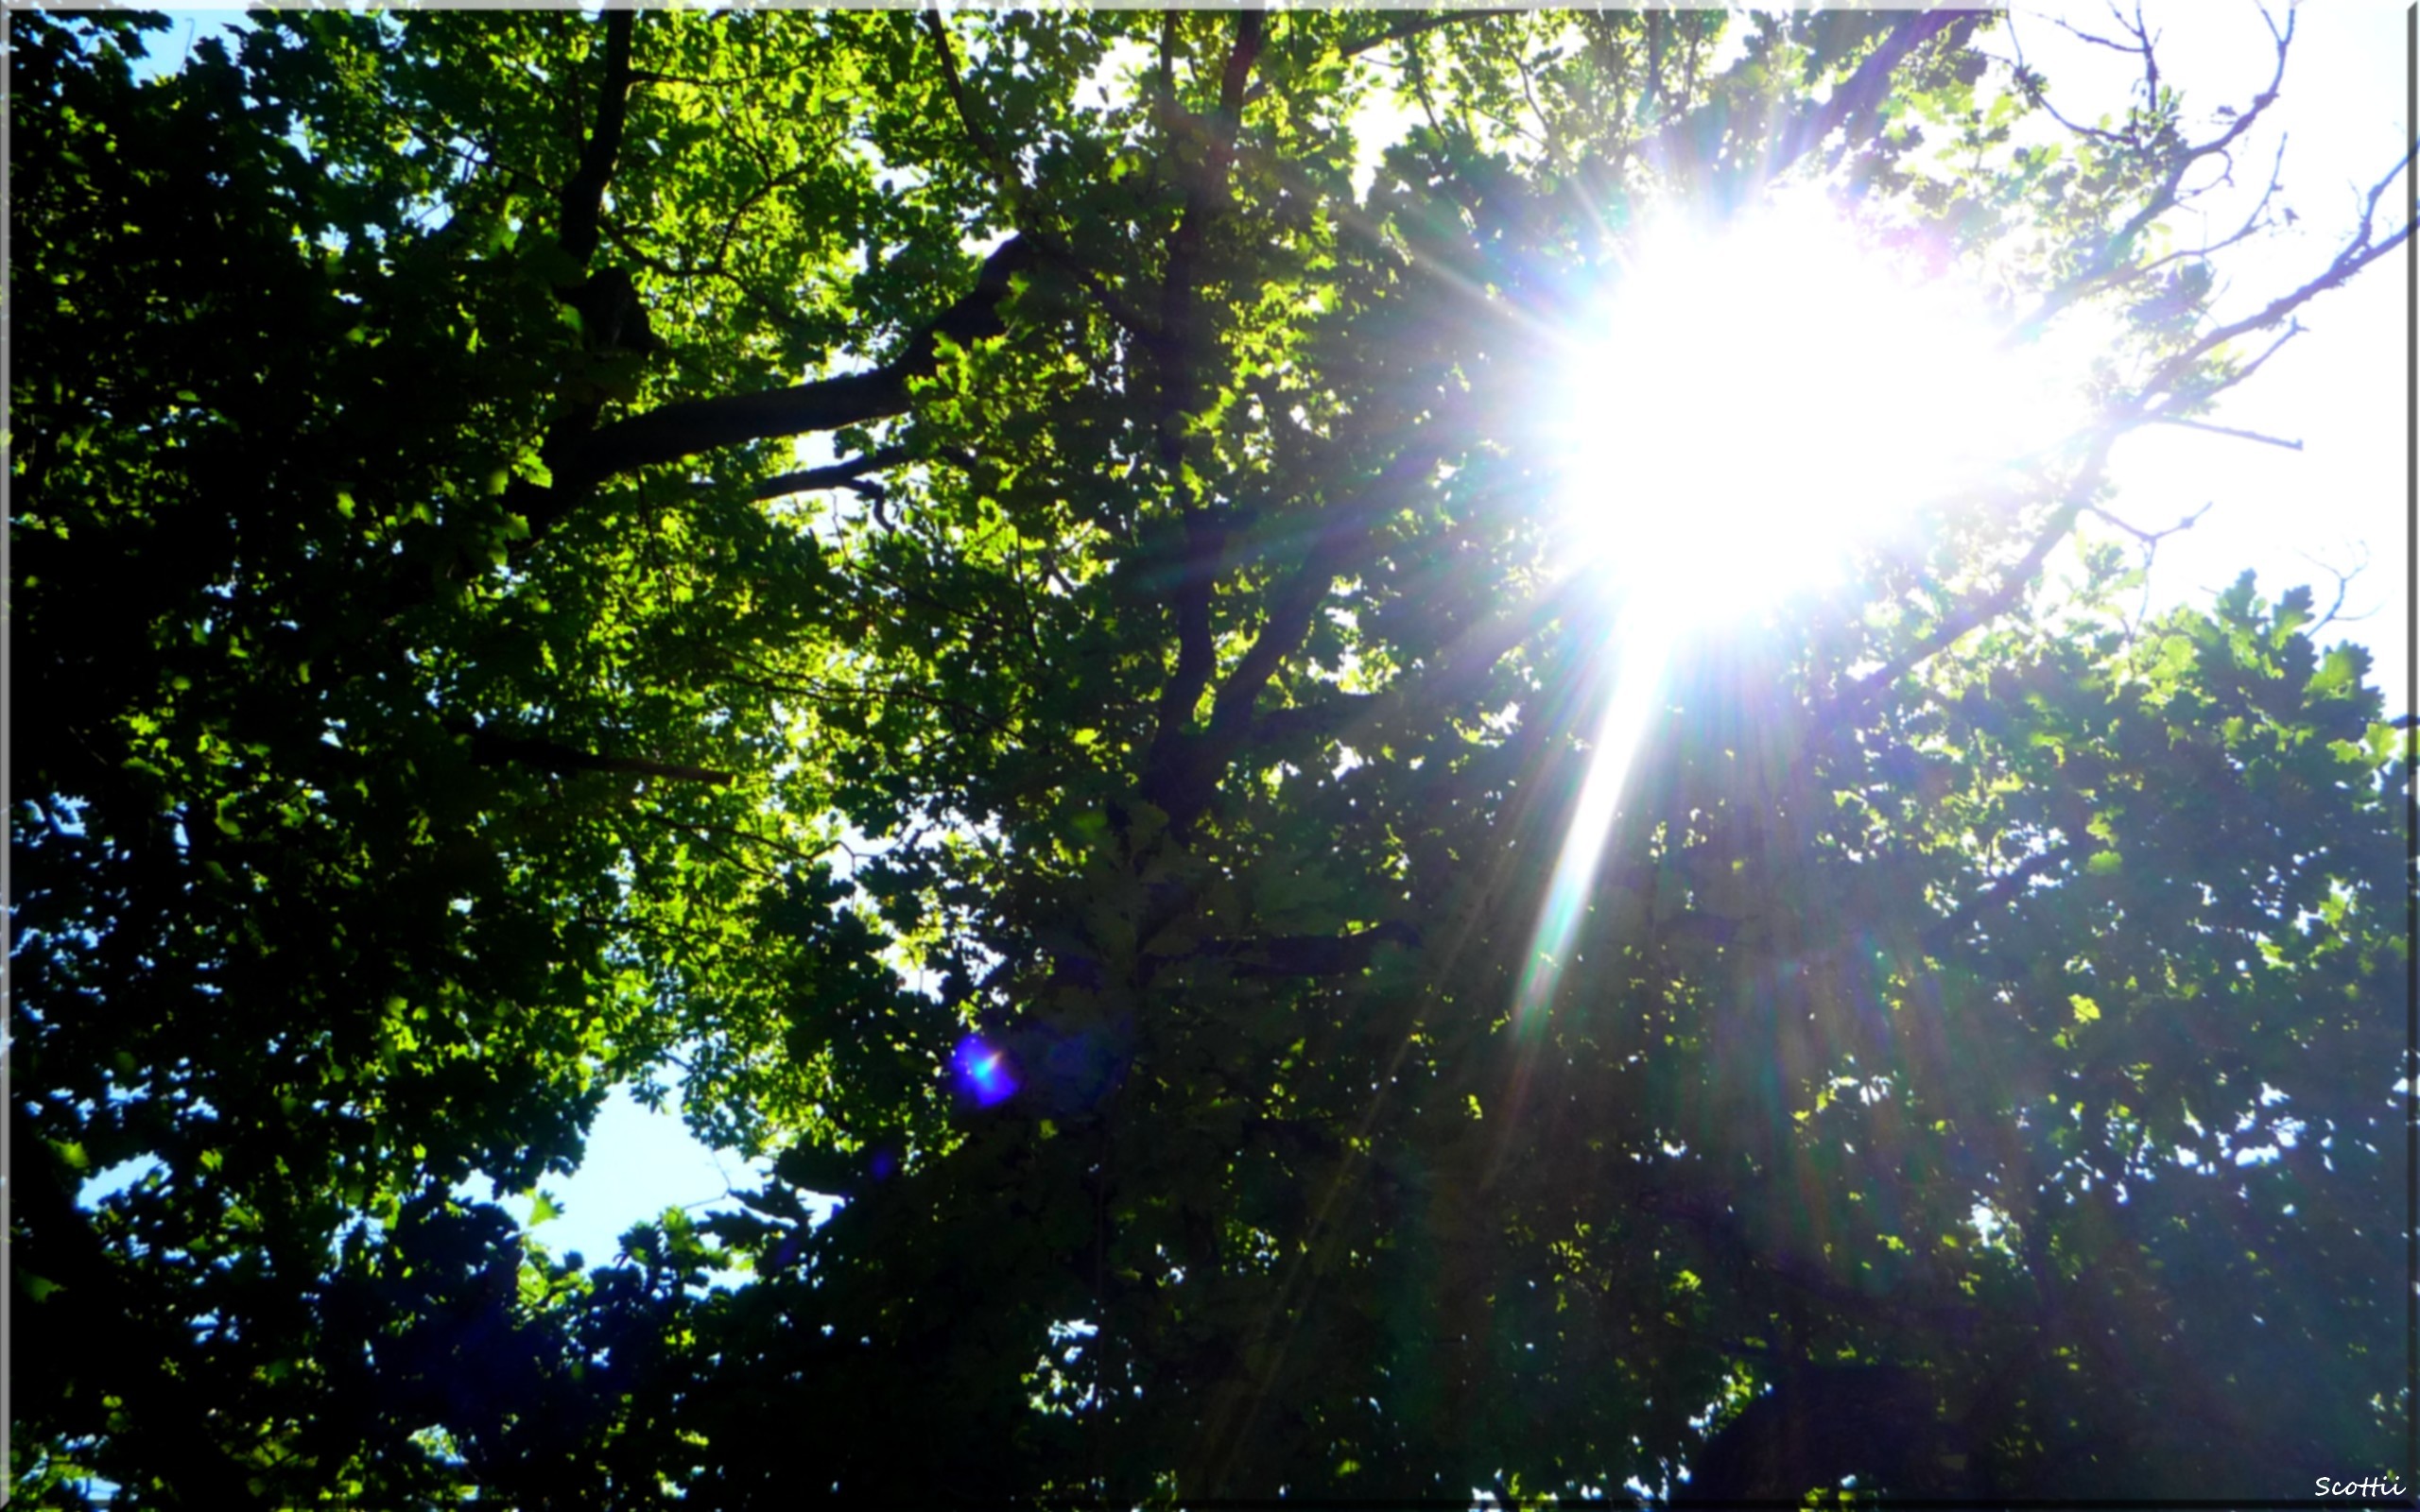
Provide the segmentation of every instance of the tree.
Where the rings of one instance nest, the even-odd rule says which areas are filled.
[[[2239,321],[2209,319],[2211,257],[2160,230],[2276,93],[2198,135],[2152,58],[2136,107],[2048,150],[2011,145],[2043,81],[1992,59],[1981,14],[1765,18],[1718,68],[1719,15],[1328,12],[1054,15],[278,13],[140,83],[128,60],[159,17],[15,15],[13,632],[24,694],[12,804],[17,1486],[67,1505],[97,1476],[133,1504],[780,1505],[838,1498],[1532,1497],[1645,1485],[1790,1498],[1841,1481],[1916,1495],[2258,1494],[2307,1466],[2403,1466],[2394,1201],[2405,745],[2300,592],[2123,625],[2110,552],[2061,608],[2042,581],[2126,430],[2192,415],[2260,365],[2303,305],[2403,243],[2371,202],[2330,265]],[[2097,302],[2128,322],[2080,442],[1749,636],[1686,647],[1548,1015],[1516,1025],[1510,1006],[1592,727],[1593,584],[1556,568],[1547,338],[1610,275],[1624,226],[1662,203],[1735,204],[1790,178],[1832,185],[1876,225],[1997,267],[2037,325]],[[642,1227],[610,1264],[546,1253],[466,1183],[519,1192],[569,1168],[607,1086],[677,1087],[696,1128],[776,1168],[745,1214]],[[1386,60],[1413,124],[1357,189],[1366,59]],[[90,1205],[83,1181],[136,1157],[148,1174]],[[1845,1459],[1824,1424],[1900,1425]]]

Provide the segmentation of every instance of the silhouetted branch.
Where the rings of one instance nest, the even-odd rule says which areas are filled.
[[[2253,314],[2207,333],[2164,365],[2143,389],[2147,393],[2161,391],[2205,355],[2238,337],[2279,325],[2321,293],[2336,287],[2409,240],[2413,227],[2408,220],[2379,240],[2377,235],[2377,214],[2380,198],[2411,163],[2414,150],[2409,146],[2394,165],[2367,193],[2360,220],[2343,246],[2319,274]],[[2243,381],[2258,363],[2233,375],[2221,388]],[[2277,345],[2295,333],[2290,328]]]
[[[734,774],[687,765],[664,762],[648,758],[605,756],[543,738],[510,735],[490,727],[474,725],[468,719],[457,718],[446,721],[447,729],[468,739],[473,761],[484,765],[516,765],[531,766],[559,777],[578,770],[726,785],[735,781]]]
[[[2341,619],[2349,623],[2368,617],[2373,610],[2355,615],[2343,615],[2342,611],[2352,579],[2367,567],[2366,554],[2364,550],[2364,561],[2348,571],[2338,568],[2306,552],[2296,553],[2336,580],[2336,593],[2328,610],[2309,626],[2308,633],[2314,634]]]
[[[1263,713],[1253,720],[1251,738],[1255,744],[1275,744],[1305,736],[1336,735],[1363,718],[1382,701],[1378,695],[1339,693],[1316,702]]]
[[[883,447],[856,458],[815,468],[786,472],[763,480],[752,487],[750,497],[760,501],[838,487],[847,487],[880,501],[883,496],[879,488],[859,481],[868,473],[898,466],[909,460],[908,450],[903,446]]]
[[[574,478],[585,484],[722,447],[817,433],[900,415],[908,408],[910,381],[937,371],[943,340],[962,346],[1005,333],[997,307],[1010,292],[1012,277],[1029,265],[1034,249],[1024,238],[1012,237],[986,258],[970,291],[912,335],[899,356],[880,367],[782,388],[674,403],[618,421],[598,431],[565,466]],[[532,519],[532,535],[540,534],[538,520]]]
[[[636,13],[630,10],[609,9],[604,12],[605,39],[604,77],[600,84],[596,122],[586,140],[577,170],[565,187],[561,198],[559,238],[562,249],[583,266],[596,249],[602,201],[615,167],[627,115],[627,94],[634,79],[630,63]]]
[[[1974,26],[1976,18],[1970,13],[1948,10],[1912,12],[1901,19],[1844,83],[1805,115],[1784,127],[1757,168],[1768,179],[1780,174],[1850,121],[1874,115],[1889,94],[1894,71],[1915,49],[1958,25]]]
[[[2251,440],[2297,452],[2304,451],[2304,442],[2298,439],[2286,439],[2245,429],[2216,424],[2180,417],[2154,415],[2149,422],[2171,425]]]
[[[2232,166],[2231,151],[2279,95],[2295,22],[2290,10],[2282,32],[2264,9],[2262,14],[2275,44],[2273,71],[2268,86],[2240,112],[2229,112],[2230,124],[2221,134],[2202,143],[2180,143],[2171,148],[2167,169],[2147,199],[2102,246],[2083,270],[2050,292],[2016,328],[2019,335],[2038,331],[2063,310],[2093,291],[2134,281],[2177,257],[2202,256],[2244,239],[2264,222],[2266,209],[2278,186],[2276,165],[2257,205],[2237,232],[2217,243],[2138,265],[2129,261],[2140,236],[2165,214],[2204,191],[2185,192],[2184,180],[2197,163],[2214,157]],[[2030,99],[2068,131],[2117,146],[2148,152],[2150,146],[2134,136],[2069,121],[2049,103],[2036,77],[2026,68],[2020,43],[2015,60],[2018,83]],[[2147,108],[2156,105],[2158,73],[2153,41],[2138,20],[2127,26],[2135,41],[2126,44],[2085,33],[2062,21],[2058,24],[2083,41],[2142,57],[2146,74]]]
[[[1249,77],[1262,43],[1263,13],[1248,9],[1237,14],[1235,40],[1222,68],[1219,100],[1205,160],[1191,171],[1184,207],[1167,239],[1158,331],[1158,454],[1170,487],[1181,494],[1183,542],[1170,587],[1178,636],[1178,659],[1158,702],[1157,727],[1146,763],[1143,793],[1173,815],[1168,797],[1181,796],[1195,785],[1188,758],[1188,726],[1217,670],[1211,603],[1217,571],[1225,548],[1226,530],[1216,513],[1192,495],[1186,481],[1186,425],[1198,403],[1199,302],[1196,269],[1210,215],[1223,203]],[[1162,103],[1174,119],[1176,105],[1172,92]],[[1167,85],[1169,60],[1164,40],[1163,82]]]
[[[1998,584],[1952,607],[1934,629],[1873,673],[1850,685],[1832,704],[1824,716],[1831,722],[1852,717],[1913,668],[2014,606],[2038,574],[2052,549],[2070,533],[2106,466],[2109,451],[2125,427],[2115,423],[2100,428],[2086,460],[2067,490],[2067,501],[2055,507],[2021,558],[2003,572]]]
[[[2213,501],[2184,517],[2174,525],[2156,531],[2147,531],[2135,525],[2099,506],[2086,506],[2089,512],[2134,537],[2147,546],[2154,546],[2169,536],[2190,528],[2215,506]]]

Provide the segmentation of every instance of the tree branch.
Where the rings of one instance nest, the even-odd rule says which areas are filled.
[[[1824,718],[1830,723],[1854,717],[1913,668],[2014,606],[2041,569],[2051,550],[2071,531],[2106,466],[2109,452],[2122,429],[2121,425],[2102,426],[2065,502],[2055,508],[2022,558],[2003,574],[1998,586],[1953,607],[1933,630],[1876,671],[1853,683],[1833,700]]]
[[[557,777],[574,771],[589,771],[727,785],[735,780],[732,773],[646,758],[621,758],[603,756],[542,738],[512,736],[459,717],[446,721],[449,730],[467,737],[473,760],[482,765],[520,765],[535,767]]]
[[[921,12],[921,20],[940,54],[944,85],[963,131],[1014,206],[1014,201],[1022,197],[1024,184],[1013,163],[1010,162],[990,134],[976,122],[967,101],[946,24],[939,10],[928,9]]]
[[[1512,9],[1461,9],[1428,15],[1414,15],[1361,41],[1340,46],[1337,51],[1338,60],[1348,62],[1365,54],[1396,43],[1409,41],[1433,30],[1469,21],[1500,19],[1523,13]],[[1271,85],[1264,79],[1253,84],[1244,96],[1248,105],[1261,98]]]
[[[563,472],[582,485],[725,446],[821,432],[902,414],[908,408],[910,381],[937,371],[943,339],[963,345],[1005,333],[996,308],[1009,293],[1013,276],[1031,265],[1032,245],[1023,237],[1012,237],[985,259],[973,289],[911,336],[903,353],[882,367],[782,388],[674,403],[599,429],[558,472],[557,492],[564,490]],[[531,517],[532,539],[542,534],[539,519]]]
[[[2155,414],[2149,418],[2149,423],[2167,424],[2251,440],[2296,452],[2304,451],[2304,441],[2297,439],[2286,439],[2249,430],[2178,417]]]
[[[1216,759],[1223,761],[1248,733],[1259,693],[1308,633],[1314,616],[1357,547],[1366,541],[1370,519],[1399,490],[1436,472],[1443,447],[1432,437],[1396,458],[1378,480],[1336,511],[1337,519],[1322,524],[1302,567],[1271,598],[1262,628],[1216,695],[1209,732]]]
[[[1978,18],[1967,12],[1935,10],[1911,13],[1901,20],[1849,77],[1822,103],[1783,128],[1754,168],[1766,180],[1778,176],[1851,120],[1873,115],[1889,92],[1895,69],[1920,46],[1960,24],[1972,27]],[[1659,136],[1680,129],[1684,122],[1677,120]]]
[[[1232,747],[1248,730],[1259,692],[1307,635],[1312,620],[1360,532],[1345,526],[1321,531],[1302,566],[1270,596],[1261,629],[1217,693],[1208,730],[1208,739],[1218,747]]]
[[[2206,354],[2228,342],[2254,332],[2272,328],[2286,320],[2316,296],[2341,284],[2411,238],[2413,225],[2408,220],[2381,240],[2375,240],[2377,205],[2388,188],[2413,163],[2413,148],[2408,146],[2400,159],[2368,192],[2360,222],[2342,248],[2320,274],[2249,316],[2207,333],[2165,364],[2143,387],[2146,394],[2162,391]],[[2249,368],[2219,390],[2249,375]]]
[[[921,17],[940,54],[944,83],[962,129],[998,186],[1020,235],[1032,243],[1036,252],[1069,272],[1119,325],[1145,341],[1154,340],[1159,334],[1060,238],[1045,231],[1028,212],[1028,189],[1014,163],[990,133],[977,124],[971,111],[944,20],[937,9],[925,9]]]
[[[595,126],[583,145],[579,163],[558,200],[558,244],[583,268],[595,252],[600,232],[602,200],[617,163],[632,77],[631,60],[636,12],[609,9],[603,15],[606,31],[605,60]],[[603,408],[602,397],[578,397],[547,429],[538,452],[554,480],[550,485],[517,476],[507,485],[505,509],[523,518],[528,528],[526,537],[509,543],[508,551],[524,552],[587,499],[596,478],[579,466]],[[631,350],[646,351],[648,319],[624,269],[614,268],[619,282],[594,276],[555,288],[558,299],[580,312],[584,332],[594,340],[601,326],[615,340],[627,330],[636,336]],[[390,617],[427,595],[428,584],[390,579],[384,595],[385,617]],[[465,556],[440,566],[437,580],[470,578],[480,569],[475,558]]]
[[[1925,929],[1922,940],[1927,951],[1937,953],[1988,913],[2010,903],[2038,876],[2071,860],[2087,860],[2100,849],[2096,841],[2083,844],[2056,846],[2032,855],[1996,879],[1948,917]]]
[[[2214,155],[2230,162],[2229,152],[2279,95],[2293,33],[2294,18],[2290,10],[2282,32],[2263,10],[2275,45],[2272,80],[2219,136],[2203,143],[2179,145],[2156,188],[2132,216],[2106,241],[2083,271],[2052,291],[2015,329],[2019,336],[2038,331],[2062,311],[2097,288],[2140,276],[2157,265],[2134,266],[2128,261],[2140,235],[2186,198],[2182,181],[2196,163]],[[2048,104],[2034,77],[2024,69],[2021,44],[2017,60],[2020,84],[2032,80],[2027,94],[2070,132],[2141,150],[2141,144],[2126,136],[2069,122]],[[2151,38],[2136,25],[2133,46],[2077,32],[2078,37],[2121,52],[2138,53],[2144,60],[2151,103],[2156,102],[2157,72]],[[2241,240],[2257,222],[2270,198],[2266,193],[2242,230],[2217,246]],[[2277,180],[2273,170],[2271,194]]]
[[[1278,744],[1307,736],[1336,735],[1367,718],[1381,704],[1382,695],[1338,693],[1320,700],[1260,713],[1254,718],[1249,739],[1257,746]]]
[[[1453,706],[1478,692],[1481,680],[1508,655],[1537,632],[1578,610],[1600,590],[1586,575],[1574,572],[1530,602],[1503,612],[1463,633],[1443,650],[1437,666],[1405,686],[1400,696],[1408,700],[1416,696],[1433,705]]]
[[[2158,531],[2146,531],[2118,517],[2110,511],[2098,506],[2086,506],[2088,512],[2132,536],[2146,546],[2154,546],[2169,536],[2193,527],[2214,506],[2214,500],[2182,519],[2174,525]]]
[[[1192,174],[1183,211],[1168,237],[1157,346],[1159,383],[1157,411],[1159,457],[1182,508],[1183,548],[1172,587],[1178,641],[1178,661],[1159,700],[1156,733],[1146,760],[1145,792],[1176,798],[1196,786],[1183,750],[1195,710],[1217,670],[1211,599],[1227,533],[1218,517],[1191,494],[1187,477],[1185,426],[1198,403],[1197,265],[1208,219],[1223,199],[1250,74],[1260,49],[1264,16],[1249,9],[1237,16],[1235,39],[1222,68],[1219,107],[1206,159]],[[1171,94],[1165,108],[1177,109]]]
[[[600,86],[596,121],[584,146],[578,168],[562,194],[558,233],[562,249],[583,266],[594,253],[598,238],[602,198],[615,168],[626,119],[628,92],[634,80],[630,62],[636,13],[627,9],[607,9],[603,16],[606,33],[604,77]]]
[[[856,458],[812,469],[791,471],[764,479],[752,487],[751,498],[761,501],[837,487],[853,486],[866,474],[904,464],[911,458],[906,446],[882,447]]]

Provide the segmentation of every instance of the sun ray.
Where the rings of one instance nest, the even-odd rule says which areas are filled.
[[[1543,1022],[1546,1005],[1561,974],[1634,759],[1654,714],[1663,684],[1671,636],[1669,622],[1638,603],[1623,613],[1614,637],[1621,654],[1612,692],[1595,731],[1590,763],[1564,835],[1516,992],[1513,1020],[1517,1030]]]

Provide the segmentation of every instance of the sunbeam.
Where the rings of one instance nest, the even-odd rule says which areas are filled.
[[[1543,1010],[1560,978],[1571,940],[1581,918],[1634,756],[1641,747],[1662,687],[1671,638],[1671,618],[1651,612],[1647,605],[1634,602],[1618,622],[1615,640],[1622,655],[1613,691],[1596,730],[1589,767],[1565,832],[1516,991],[1514,1023],[1520,1029],[1544,1020]]]

